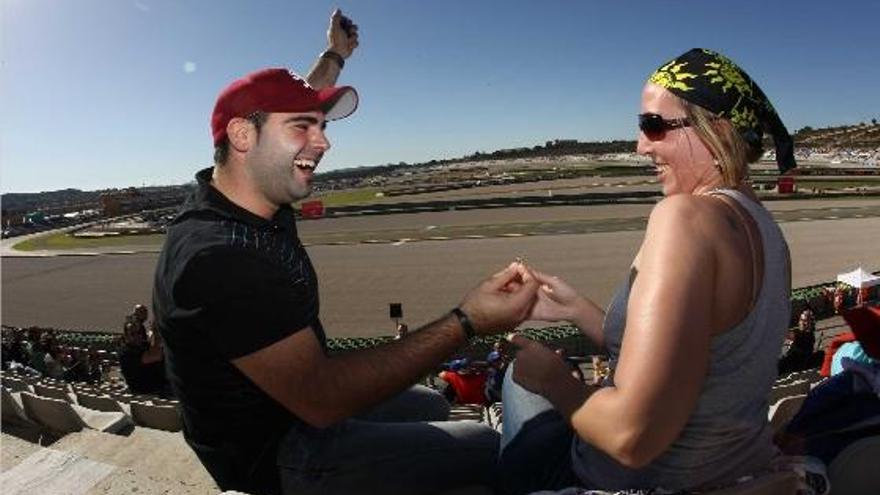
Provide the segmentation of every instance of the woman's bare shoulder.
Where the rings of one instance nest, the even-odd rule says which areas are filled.
[[[694,234],[702,234],[710,236],[720,233],[728,228],[730,224],[728,207],[720,200],[711,196],[702,195],[679,194],[663,198],[653,209],[650,215],[648,230],[659,228],[667,229],[672,228],[678,230],[683,229]]]

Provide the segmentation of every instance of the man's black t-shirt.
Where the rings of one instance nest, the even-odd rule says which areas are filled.
[[[158,325],[165,342],[165,356],[168,378],[182,405],[185,438],[223,490],[236,489],[253,493],[270,493],[278,491],[277,444],[288,429],[303,422],[251,382],[231,361],[266,347],[310,326],[323,346],[326,339],[319,320],[318,286],[315,271],[298,237],[292,208],[283,206],[270,221],[237,206],[210,185],[211,168],[197,173],[198,186],[170,227],[156,270],[153,301]]]

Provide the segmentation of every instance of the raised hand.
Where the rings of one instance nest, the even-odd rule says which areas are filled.
[[[359,45],[358,36],[358,25],[353,23],[351,19],[342,14],[341,9],[335,9],[331,17],[330,24],[327,32],[328,46],[328,50],[339,54],[344,58],[350,57],[354,50]]]

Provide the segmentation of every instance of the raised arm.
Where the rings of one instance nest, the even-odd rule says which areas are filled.
[[[374,348],[331,357],[326,356],[310,328],[306,328],[260,350],[232,361],[254,383],[286,408],[313,426],[325,427],[362,411],[401,391],[432,370],[447,357],[466,343],[465,333],[458,317],[448,314],[401,339]],[[475,330],[480,334],[510,330],[525,318],[533,302],[538,283],[532,279],[523,280],[513,292],[507,289],[508,282],[521,277],[517,267],[512,265],[474,288],[465,298],[460,307],[470,319]]]
[[[348,59],[359,44],[358,37],[358,26],[347,17],[342,14],[341,10],[335,9],[331,17],[327,33],[328,48],[319,55],[306,78],[307,82],[316,89],[333,86],[336,82],[346,59]]]

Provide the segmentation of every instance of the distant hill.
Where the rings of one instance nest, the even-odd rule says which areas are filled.
[[[530,147],[504,149],[487,152],[478,151],[466,156],[410,164],[403,162],[392,164],[357,167],[321,172],[316,177],[316,182],[323,183],[361,179],[368,176],[379,176],[414,167],[426,167],[467,162],[529,158],[555,157],[569,155],[597,155],[636,152],[636,141],[621,140],[594,142],[584,142],[568,139],[557,139]],[[820,128],[806,127],[794,131],[795,148],[810,148],[831,151],[839,149],[880,150],[880,125],[874,119],[869,123]],[[53,206],[98,204],[100,195],[111,190],[83,191],[76,189],[66,189],[57,191],[34,193],[4,193],[0,199],[4,211],[17,210],[30,210],[49,205]],[[167,188],[137,188],[142,194],[152,194]],[[772,149],[772,143],[767,136],[767,149]],[[166,186],[171,189],[178,186]]]
[[[72,189],[33,193],[4,193],[0,198],[0,202],[4,211],[32,210],[49,205],[97,205],[102,191],[85,191],[70,188]]]
[[[822,148],[833,149],[846,148],[863,150],[880,149],[880,126],[874,118],[871,123],[863,123],[855,125],[821,128],[814,129],[808,126],[798,130],[793,135],[796,147]]]

